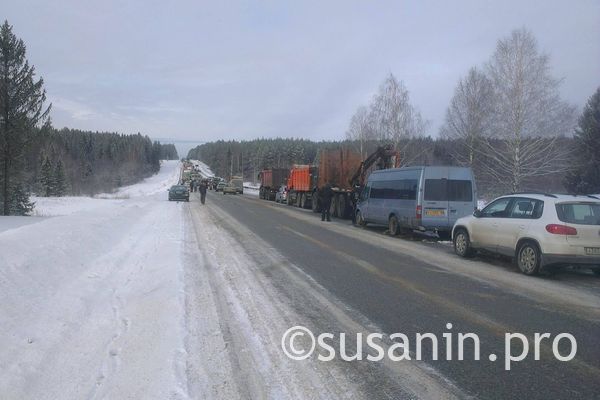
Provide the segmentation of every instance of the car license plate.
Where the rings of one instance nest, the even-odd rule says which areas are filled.
[[[442,210],[430,209],[426,209],[425,215],[428,216],[444,216],[445,214],[445,210],[441,209]]]
[[[585,249],[585,253],[588,255],[600,255],[600,247],[586,247]]]

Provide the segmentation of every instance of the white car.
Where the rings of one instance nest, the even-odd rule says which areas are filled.
[[[582,265],[590,267],[596,274],[600,274],[600,198],[595,196],[546,194],[532,194],[525,193],[507,195],[496,199],[480,211],[475,211],[473,215],[458,219],[453,227],[452,236],[456,255],[467,257],[477,250],[485,250],[513,257],[518,267],[524,274],[531,275],[537,274],[543,267],[561,265]]]

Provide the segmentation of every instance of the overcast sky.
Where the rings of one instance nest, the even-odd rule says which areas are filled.
[[[355,108],[368,103],[387,74],[392,73],[409,89],[413,103],[431,123],[428,134],[436,136],[458,79],[472,66],[481,66],[489,59],[499,38],[509,35],[511,30],[525,26],[535,34],[541,50],[550,54],[553,76],[565,78],[560,90],[565,99],[581,108],[600,84],[600,0],[398,1],[284,1],[198,1],[55,0],[51,1],[2,0],[0,18],[6,18],[28,47],[28,58],[44,79],[53,110],[53,126],[128,133],[140,132],[155,137],[207,141],[223,138],[248,139],[258,137],[292,136],[319,140],[343,138]]]

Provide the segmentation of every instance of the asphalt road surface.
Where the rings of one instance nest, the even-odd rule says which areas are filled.
[[[428,396],[512,399],[545,399],[554,398],[587,399],[600,398],[600,279],[587,272],[571,272],[539,277],[524,277],[507,261],[489,257],[462,260],[453,254],[450,244],[408,237],[394,238],[386,236],[381,228],[356,228],[346,221],[321,222],[319,216],[309,211],[269,202],[247,195],[223,195],[209,192],[206,206],[220,225],[235,237],[253,261],[263,265],[260,278],[275,286],[283,298],[289,299],[302,319],[295,324],[307,326],[315,333],[400,332],[411,338],[411,351],[413,356],[416,333],[432,332],[439,338],[438,360],[432,360],[430,341],[424,341],[423,361],[336,361],[360,388],[362,398],[406,398]],[[481,347],[481,361],[474,361],[472,348],[466,340],[464,360],[457,360],[457,349],[454,345],[453,361],[444,360],[446,349],[442,334],[452,333],[455,341],[458,333],[477,333]],[[505,369],[505,332],[525,334],[530,344],[529,355],[524,361],[511,363],[510,372]],[[552,339],[562,332],[571,333],[577,342],[577,353],[572,361],[558,361],[552,354]],[[540,342],[540,360],[534,360],[533,347],[534,333],[551,333],[550,340]],[[558,350],[565,357],[572,348],[568,340],[561,340]],[[514,341],[510,352],[517,355],[521,353],[521,345]],[[438,392],[423,388],[432,383],[442,389]],[[193,198],[189,208],[200,207],[198,199]],[[497,356],[496,362],[489,359],[492,353]],[[278,255],[276,261],[266,253]]]

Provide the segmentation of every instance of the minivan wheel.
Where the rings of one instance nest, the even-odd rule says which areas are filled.
[[[464,229],[459,229],[455,232],[453,241],[454,249],[456,254],[462,257],[468,257],[473,254],[473,250],[471,246],[470,239],[468,232]]]
[[[519,270],[523,273],[527,275],[535,275],[539,272],[541,260],[540,252],[538,248],[534,243],[530,242],[524,242],[519,248],[516,259]]]
[[[388,230],[390,235],[393,236],[397,236],[400,232],[398,220],[396,216],[392,215],[389,219],[388,226]]]

